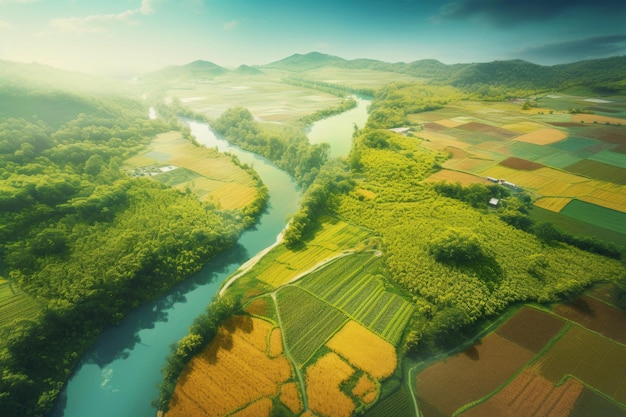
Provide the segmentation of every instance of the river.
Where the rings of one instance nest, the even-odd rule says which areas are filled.
[[[367,108],[372,101],[361,98],[355,98],[357,102],[357,107],[345,112],[313,123],[307,133],[310,143],[315,144],[325,142],[331,144],[330,156],[331,158],[348,156],[352,143],[352,137],[355,123],[358,128],[362,128],[368,119]]]
[[[277,236],[285,226],[286,221],[299,207],[300,193],[293,179],[260,156],[240,149],[217,137],[206,123],[187,121],[192,133],[199,143],[208,147],[217,147],[218,151],[234,153],[242,162],[252,165],[270,192],[268,208],[253,228],[245,231],[240,238],[237,245],[204,266],[199,273],[175,287],[162,297],[153,302],[143,305],[129,313],[121,325],[107,329],[101,334],[92,348],[87,352],[63,391],[50,417],[155,417],[156,409],[149,404],[158,396],[157,386],[161,380],[160,368],[164,365],[170,344],[175,343],[187,334],[188,327],[205,309],[217,292],[222,282],[242,264],[263,249],[275,243]],[[344,129],[342,135],[333,135],[326,141],[331,143],[331,156],[346,156],[350,148],[353,123],[365,124],[367,101],[360,99],[357,108],[314,124],[309,133],[312,143],[318,143],[330,129],[333,121],[337,130]]]

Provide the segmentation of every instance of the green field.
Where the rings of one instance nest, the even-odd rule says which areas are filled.
[[[566,167],[567,171],[585,176],[591,178],[623,185],[626,185],[626,169],[596,161],[592,158],[579,161]]]
[[[277,304],[286,343],[299,366],[303,366],[346,322],[349,318],[339,310],[301,289],[293,286],[285,286],[277,292]]]
[[[626,154],[619,153],[606,150],[598,153],[589,158],[595,161],[600,162],[611,165],[621,168],[626,169]]]
[[[561,213],[557,213],[535,206],[534,206],[530,213],[531,218],[537,222],[549,222],[554,224],[564,230],[577,235],[588,235],[603,240],[621,245],[626,247],[626,235],[601,227],[595,226],[584,221],[578,220],[574,218],[566,216]]]
[[[323,299],[394,345],[398,343],[405,327],[413,311],[413,306],[399,295],[386,291],[378,275],[382,272],[382,258],[368,252],[348,256],[338,259],[328,266],[311,274],[301,281],[298,285]]]
[[[171,187],[172,187],[188,182],[192,181],[197,178],[203,178],[200,174],[185,168],[177,168],[177,169],[159,174],[154,177],[156,179],[160,182]]]
[[[624,213],[577,200],[573,200],[563,208],[560,213],[574,219],[583,221],[595,226],[601,227],[621,234],[626,236],[626,213]]]
[[[24,293],[20,291],[14,291],[8,282],[2,282],[0,285],[0,329],[11,324],[16,320],[31,318],[40,313],[41,307],[34,300]]]

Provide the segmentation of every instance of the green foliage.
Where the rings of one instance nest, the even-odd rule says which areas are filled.
[[[342,101],[339,105],[321,110],[318,111],[310,115],[302,117],[300,121],[306,125],[310,125],[316,121],[324,119],[328,117],[342,113],[356,107],[357,103],[355,99],[351,98],[342,100]]]
[[[283,80],[284,83],[296,86],[313,89],[335,95],[339,97],[344,97],[348,94],[354,94],[368,96],[374,96],[374,90],[367,88],[355,88],[344,85],[319,81],[314,81],[296,77],[289,77]],[[357,104],[355,103],[352,107],[353,107]]]
[[[479,261],[485,257],[481,241],[478,236],[472,233],[468,230],[458,229],[448,229],[442,233],[430,243],[429,249],[429,253],[434,256],[437,261],[442,262],[450,262],[456,264],[471,264]]]
[[[0,366],[3,371],[0,381],[0,409],[8,415],[42,415],[47,412],[79,359],[104,326],[118,323],[127,311],[161,294],[176,283],[195,272],[209,259],[232,245],[244,226],[249,225],[264,203],[262,196],[241,215],[234,212],[220,212],[190,196],[147,179],[132,179],[119,170],[121,161],[140,149],[156,134],[172,128],[173,124],[163,120],[147,120],[147,109],[143,103],[121,98],[87,99],[77,98],[70,102],[80,104],[80,114],[68,107],[50,125],[35,119],[0,118],[0,253],[13,285],[45,306],[43,314],[13,324],[10,332],[1,331]],[[200,339],[193,335],[180,348],[190,356],[200,345]],[[203,342],[208,339],[203,332],[198,332]]]
[[[263,155],[280,167],[295,177],[299,185],[306,188],[310,185],[321,167],[328,159],[330,148],[326,143],[314,145],[310,145],[306,136],[301,132],[294,135],[285,134],[275,130],[271,131],[263,128],[261,124],[257,123],[250,112],[246,108],[236,107],[228,110],[219,118],[211,123],[213,128],[231,142],[247,150]]]

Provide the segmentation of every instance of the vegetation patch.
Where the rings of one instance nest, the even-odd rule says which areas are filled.
[[[609,150],[596,153],[589,158],[595,161],[614,166],[619,168],[626,169],[626,154],[610,151]]]
[[[561,214],[571,217],[575,219],[584,221],[593,225],[606,228],[622,234],[626,234],[626,213],[609,209],[578,200],[573,200],[561,210]]]
[[[556,387],[550,382],[532,370],[526,369],[497,393],[485,401],[460,414],[463,417],[514,417],[518,416],[533,417],[549,416],[554,417],[569,417],[584,387],[581,382],[573,378],[569,378],[563,383]]]
[[[600,335],[578,326],[572,326],[549,350],[540,357],[533,367],[554,384],[558,383],[566,375],[571,375],[576,378],[613,398],[622,404],[626,403],[626,387],[623,383],[623,369],[626,369],[626,347]],[[601,356],[597,352],[602,352]]]
[[[472,184],[481,183],[485,184],[489,182],[483,177],[463,172],[446,169],[443,169],[429,176],[425,181],[430,182],[447,181],[453,183],[459,183],[463,185],[468,185]]]
[[[544,167],[544,165],[534,162],[515,157],[511,157],[499,162],[500,165],[515,169],[522,170],[532,171]]]
[[[321,416],[346,417],[351,416],[355,408],[355,404],[347,394],[342,391],[341,385],[350,378],[355,371],[350,365],[340,358],[337,354],[330,352],[319,359],[313,364],[306,368],[306,389],[309,409]]]
[[[488,394],[497,388],[515,374],[519,368],[529,361],[533,356],[532,352],[496,334],[490,334],[478,343],[467,350],[452,357],[443,362],[435,363],[416,375],[416,390],[419,401],[427,403],[445,415],[451,415],[462,406]]]
[[[560,332],[565,324],[563,320],[550,314],[528,307],[524,307],[497,329],[497,334],[504,337],[530,351],[537,353],[543,349],[546,344]]]
[[[626,318],[626,313],[605,303],[588,296],[583,296],[571,302],[559,304],[553,308],[553,312],[562,317],[575,322],[591,330],[599,333],[609,338],[626,345]]]
[[[347,317],[340,311],[316,297],[301,289],[293,286],[288,286],[279,290],[277,294],[277,303],[285,341],[291,353],[299,366],[303,366],[343,325],[347,321]]]
[[[567,133],[557,129],[544,128],[516,137],[515,140],[519,142],[523,142],[530,143],[538,145],[548,145],[557,142],[561,141],[567,137]]]
[[[42,309],[38,303],[22,291],[18,290],[14,290],[9,282],[4,281],[0,283],[0,329],[9,327],[15,322],[24,319],[31,319],[36,317],[41,313]]]
[[[224,323],[211,343],[198,355],[191,360],[181,375],[171,400],[167,416],[214,415],[225,415],[242,408],[267,396],[278,395],[280,386],[292,376],[292,368],[288,360],[283,356],[272,358],[267,355],[269,336],[273,326],[264,320],[242,316],[233,316]],[[250,410],[256,410],[256,407],[267,408],[262,404],[257,404]],[[244,415],[254,415],[246,411]]]
[[[615,184],[626,185],[626,169],[594,160],[586,159],[567,166],[565,169],[571,172],[599,180],[615,183]]]
[[[558,213],[572,200],[571,198],[551,197],[544,197],[537,200],[533,203],[536,206],[553,212]]]
[[[327,342],[327,346],[332,350],[347,360],[350,364],[374,377],[378,379],[383,379],[388,377],[393,373],[397,366],[397,359],[395,349],[392,345],[356,322],[351,320],[345,324],[343,328],[337,333]]]

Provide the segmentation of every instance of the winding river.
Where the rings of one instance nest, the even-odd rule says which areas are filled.
[[[199,273],[175,287],[162,297],[153,302],[143,305],[130,313],[120,326],[108,328],[100,336],[92,348],[87,352],[63,391],[50,417],[155,417],[156,409],[149,403],[158,396],[157,386],[161,379],[160,370],[169,351],[169,345],[176,342],[186,334],[189,326],[198,315],[202,313],[219,289],[220,284],[242,264],[260,251],[274,243],[277,236],[285,226],[286,220],[299,208],[300,192],[292,178],[258,155],[237,148],[215,135],[207,124],[188,121],[192,133],[200,143],[208,147],[216,147],[219,151],[233,153],[243,162],[253,166],[268,189],[270,198],[268,208],[254,228],[245,231],[240,238],[237,245],[207,264]],[[316,123],[312,127],[309,135],[318,135],[320,129],[328,130],[330,121],[334,121],[337,128],[348,126],[348,134],[329,139],[332,156],[346,156],[349,150],[354,123],[365,123],[367,102],[360,99],[357,108],[350,111]],[[355,116],[355,109],[360,109],[360,118]]]

